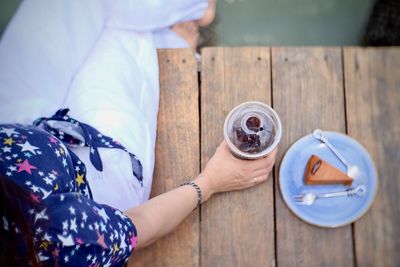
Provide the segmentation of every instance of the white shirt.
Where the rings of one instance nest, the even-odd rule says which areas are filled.
[[[185,42],[168,28],[178,22],[198,19],[203,15],[208,4],[208,0],[102,0],[69,1],[55,0],[44,0],[40,1],[23,1],[6,30],[0,43],[0,123],[30,123],[38,117],[49,117],[62,107],[69,107],[71,117],[91,125],[101,132],[117,140],[140,159],[143,166],[143,188],[132,175],[129,156],[118,149],[99,149],[104,165],[104,172],[98,174],[89,161],[87,148],[73,149],[87,166],[87,176],[95,201],[125,210],[146,201],[150,193],[153,174],[159,93],[158,67],[156,47],[185,47]]]

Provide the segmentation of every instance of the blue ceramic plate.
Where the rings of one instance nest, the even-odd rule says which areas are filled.
[[[333,228],[349,224],[359,219],[370,207],[375,197],[378,183],[376,169],[372,160],[365,148],[353,139],[346,135],[334,132],[324,132],[328,138],[329,142],[345,157],[349,164],[358,166],[360,173],[358,177],[354,180],[352,186],[338,185],[305,185],[304,180],[305,167],[310,156],[314,154],[346,173],[346,168],[330,150],[327,146],[316,139],[310,134],[300,139],[288,149],[281,163],[279,176],[280,188],[283,198],[289,208],[300,218],[308,223],[322,227],[328,227]],[[292,196],[298,194],[310,192],[318,194],[319,193],[342,191],[360,184],[365,185],[367,190],[363,196],[341,197],[316,200],[314,204],[310,206],[298,205],[293,201]]]

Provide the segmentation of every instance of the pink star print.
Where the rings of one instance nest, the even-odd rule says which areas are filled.
[[[137,237],[136,236],[132,236],[130,239],[130,240],[132,247],[136,247],[137,245]]]
[[[31,198],[34,202],[39,203],[40,203],[40,196],[36,195],[32,193],[31,194]]]
[[[104,240],[104,234],[101,235],[97,232],[98,237],[97,242],[99,245],[105,249],[107,249],[107,247]]]
[[[80,245],[84,244],[83,240],[80,238],[76,238],[76,243]]]
[[[19,168],[17,172],[19,173],[20,172],[25,171],[29,173],[30,174],[32,174],[31,170],[34,169],[38,169],[35,166],[31,165],[30,164],[28,160],[26,159],[25,158],[24,162],[15,164],[19,167]]]
[[[49,139],[51,143],[57,143],[57,139],[53,138],[55,137],[50,136]]]
[[[57,248],[55,248],[52,252],[53,257],[58,257],[59,255],[59,251],[61,251]]]

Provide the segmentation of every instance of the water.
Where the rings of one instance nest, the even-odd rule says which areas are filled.
[[[361,45],[368,18],[373,6],[374,0],[218,0],[218,21],[215,27],[213,40],[207,45],[222,46],[257,45]],[[8,0],[0,2],[0,37],[7,24],[22,0]]]
[[[3,32],[7,25],[9,21],[16,11],[19,5],[22,0],[8,0],[4,1],[0,1],[0,37],[1,37]]]
[[[365,30],[374,2],[373,0],[218,0],[218,21],[215,27],[215,45],[222,46],[254,45],[361,45]]]

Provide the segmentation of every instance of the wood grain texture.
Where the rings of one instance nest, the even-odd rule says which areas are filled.
[[[197,176],[199,171],[200,164],[199,149],[199,117],[198,96],[199,98],[197,67],[193,53],[190,49],[175,49],[173,50],[162,50],[158,52],[160,75],[160,101],[158,119],[155,172],[152,190],[152,197],[177,187],[184,182]],[[129,262],[128,266],[199,266],[199,211],[192,213],[177,229],[167,236],[141,251],[134,252]]]
[[[310,133],[316,128],[341,132],[345,132],[345,113],[341,54],[340,48],[285,48],[277,47],[272,49],[272,72],[273,106],[282,119],[283,127],[283,134],[276,166],[279,166],[284,152],[299,138]],[[310,225],[297,218],[287,207],[280,194],[278,179],[276,179],[275,184],[277,252],[277,266],[353,266],[354,262],[353,257],[352,234],[351,226],[347,226],[336,229],[325,229]],[[275,178],[278,178],[279,168],[276,168]]]
[[[218,194],[212,197],[208,202],[203,205],[201,212],[201,266],[275,266],[274,245],[273,188],[273,182],[270,178],[266,183],[244,191]],[[217,147],[223,139],[223,123],[229,111],[237,105],[245,101],[256,100],[270,104],[271,91],[270,86],[270,48],[248,48],[208,48],[202,50],[201,99],[201,155],[202,169],[214,153]]]
[[[379,186],[375,201],[371,209],[354,226],[355,246],[357,266],[400,266],[400,207],[399,203],[400,189],[400,177],[399,173],[400,151],[400,48],[367,49],[355,48],[344,48],[344,59],[347,117],[348,133],[365,146],[374,160],[378,172]]]

